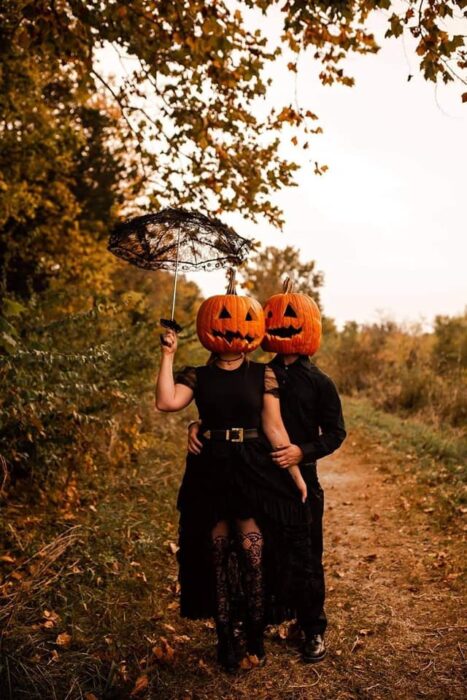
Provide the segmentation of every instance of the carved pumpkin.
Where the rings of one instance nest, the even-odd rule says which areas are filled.
[[[262,345],[263,350],[284,354],[302,354],[311,355],[315,353],[319,347],[321,339],[321,317],[319,309],[315,301],[309,295],[293,292],[293,285],[290,279],[286,278],[284,282],[283,293],[274,295],[267,301],[264,307],[266,330]]]
[[[204,347],[214,353],[221,353],[232,352],[247,353],[253,351],[259,346],[264,335],[265,326],[263,310],[259,302],[252,298],[244,296],[237,296],[235,286],[235,272],[231,269],[229,284],[225,295],[216,295],[205,300],[202,304],[197,315],[197,331],[199,339]]]

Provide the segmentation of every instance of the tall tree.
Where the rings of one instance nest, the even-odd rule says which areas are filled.
[[[291,277],[295,283],[294,287],[296,291],[312,296],[319,305],[320,301],[319,290],[323,285],[324,279],[323,272],[317,271],[315,261],[301,262],[299,249],[289,246],[282,249],[273,246],[269,246],[256,252],[249,263],[242,266],[241,273],[243,281],[242,286],[263,303],[271,296],[282,291],[281,285],[286,276]]]

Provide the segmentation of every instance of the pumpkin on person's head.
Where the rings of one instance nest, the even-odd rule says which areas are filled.
[[[264,306],[266,329],[265,335],[261,345],[264,350],[284,354],[302,354],[311,355],[315,353],[319,347],[321,339],[321,317],[319,308],[314,300],[306,294],[293,292],[293,282],[287,277],[283,287],[283,293],[271,296]]]
[[[231,269],[228,287],[225,295],[216,295],[205,300],[200,307],[197,316],[197,331],[199,339],[204,347],[214,353],[238,352],[243,353],[248,353],[258,348],[264,336],[265,326],[263,309],[258,301],[249,297],[237,295],[235,287],[235,272]]]

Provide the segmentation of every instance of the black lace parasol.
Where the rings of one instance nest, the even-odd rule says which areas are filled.
[[[181,208],[167,208],[155,214],[149,214],[133,218],[117,225],[111,233],[108,248],[112,253],[138,267],[150,270],[173,270],[175,273],[171,320],[161,319],[162,326],[172,328],[178,332],[182,329],[174,320],[177,279],[178,271],[211,270],[229,266],[237,266],[245,259],[252,247],[253,242],[238,235],[234,230],[217,219],[192,211]]]

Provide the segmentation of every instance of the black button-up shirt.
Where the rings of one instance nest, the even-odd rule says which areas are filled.
[[[305,356],[299,356],[297,360],[286,366],[281,355],[277,355],[269,364],[274,369],[279,385],[281,414],[292,444],[298,445],[304,454],[302,464],[313,464],[319,459],[330,454],[338,448],[345,438],[346,434],[341,402],[334,382]]]

